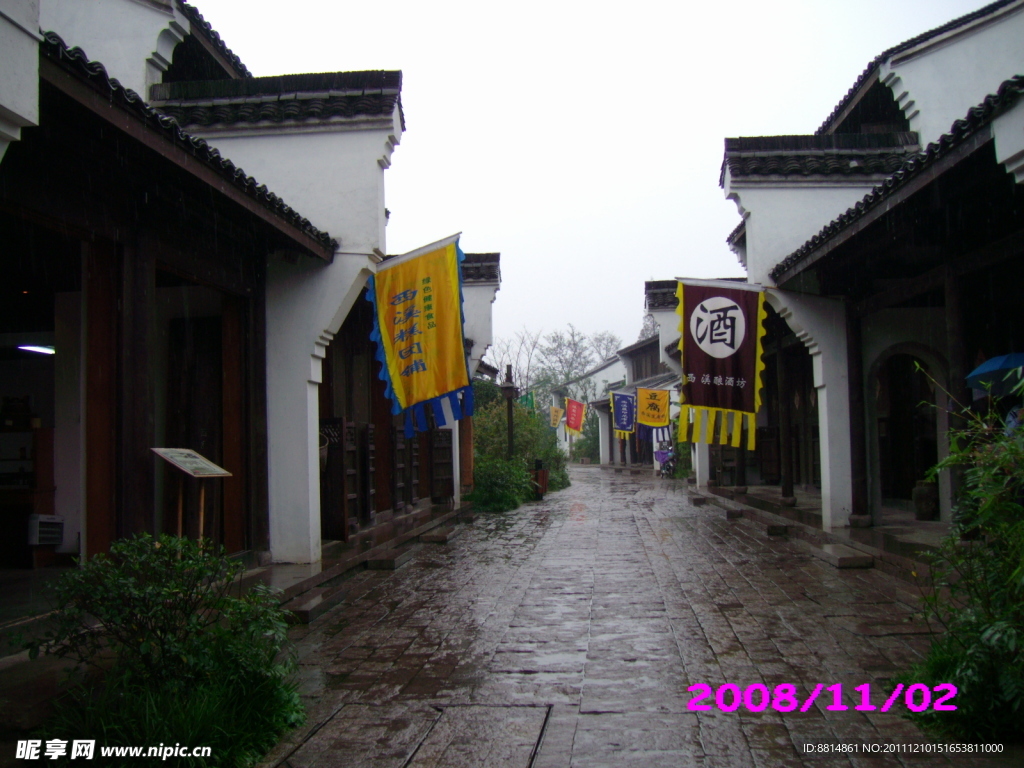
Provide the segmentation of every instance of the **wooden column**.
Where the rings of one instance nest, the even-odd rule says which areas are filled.
[[[117,343],[118,327],[116,311],[117,303],[117,254],[115,245],[112,241],[98,240],[83,244],[83,279],[85,299],[86,323],[84,366],[85,374],[84,442],[85,496],[85,536],[83,551],[86,558],[107,551],[112,541],[117,538]]]
[[[947,267],[947,272],[944,284],[945,314],[947,337],[947,352],[949,364],[949,391],[952,396],[952,401],[949,405],[949,430],[963,429],[966,422],[961,412],[972,404],[972,393],[966,382],[966,377],[969,372],[965,336],[962,290],[952,269]],[[955,504],[962,483],[963,471],[959,468],[953,468],[950,472],[952,499]]]
[[[223,302],[222,335],[222,466],[233,475],[222,479],[223,509],[223,543],[229,553],[245,550],[245,495],[246,481],[245,448],[246,434],[244,413],[246,398],[244,368],[243,299],[225,293]]]
[[[848,370],[850,435],[851,447],[852,515],[868,515],[867,448],[865,420],[861,319],[847,310],[847,362]]]
[[[793,482],[793,459],[792,440],[791,399],[785,355],[781,343],[776,361],[777,385],[779,404],[780,479],[780,485],[781,497],[785,499],[794,497]]]
[[[120,421],[119,460],[120,505],[121,515],[119,535],[124,536],[155,532],[154,505],[154,464],[151,452],[155,431],[150,359],[150,334],[155,312],[155,264],[150,249],[140,249],[133,235],[128,242],[119,245],[120,278],[119,383],[119,409]]]
[[[459,435],[460,463],[460,480],[463,492],[471,492],[473,488],[474,458],[474,445],[473,418],[469,416],[464,416],[460,423]]]

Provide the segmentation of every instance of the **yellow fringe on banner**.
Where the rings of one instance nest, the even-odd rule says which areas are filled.
[[[733,425],[731,446],[734,448],[740,448],[742,439],[743,412],[733,412]]]
[[[721,424],[719,440],[721,445],[726,445],[728,442],[728,432],[730,411],[721,411]]]
[[[619,430],[615,430],[614,435],[616,439],[628,440],[633,433]]]
[[[748,438],[747,451],[754,451],[755,447],[756,425],[755,414],[746,413],[748,426]]]

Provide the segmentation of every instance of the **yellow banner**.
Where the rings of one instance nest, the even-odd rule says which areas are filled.
[[[377,326],[394,400],[400,410],[431,400],[468,386],[469,381],[464,349],[457,238],[435,249],[408,259],[397,258],[393,266],[383,262],[374,278]]]
[[[562,417],[564,413],[564,409],[553,406],[550,409],[550,423],[551,427],[556,428],[560,425]]]
[[[664,427],[669,425],[670,395],[669,390],[637,388],[637,423],[652,427]]]

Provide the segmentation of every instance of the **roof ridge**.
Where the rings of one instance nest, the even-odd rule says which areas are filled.
[[[956,120],[949,131],[930,144],[923,150],[912,155],[890,176],[874,188],[852,207],[825,226],[815,235],[774,267],[768,274],[774,280],[797,264],[810,252],[826,242],[877,205],[914,177],[967,139],[1015,104],[1024,93],[1024,74],[1018,74],[1002,82],[995,93],[987,95],[981,103],[970,108],[965,117]]]
[[[254,77],[238,56],[229,48],[221,37],[205,19],[196,7],[189,4],[183,0],[178,0],[178,5],[183,14],[187,17],[192,25],[200,30],[203,34],[219,51],[235,69],[237,74],[244,78]]]
[[[111,78],[101,62],[90,60],[85,52],[79,47],[70,48],[57,33],[51,31],[43,33],[42,53],[69,69],[77,69],[85,78],[118,101],[124,107],[156,129],[172,142],[186,145],[193,156],[233,183],[238,188],[297,229],[333,250],[339,245],[328,233],[318,229],[264,185],[260,184],[204,140],[193,136],[184,131],[174,118],[163,114],[148,104],[134,91],[121,85],[117,78]]]
[[[996,0],[996,1],[920,34],[887,49],[870,61],[868,65],[832,112],[815,132],[815,135],[821,135],[831,128],[833,123],[872,74],[884,61],[921,43],[971,23],[995,12],[1006,6],[1011,5],[1020,0]]]

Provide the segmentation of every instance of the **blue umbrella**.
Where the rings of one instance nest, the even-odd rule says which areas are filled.
[[[993,395],[1000,396],[1008,394],[1020,381],[1019,377],[1010,373],[1024,366],[1024,353],[1012,353],[991,358],[987,360],[971,372],[966,378],[968,384],[972,389],[987,390]]]

